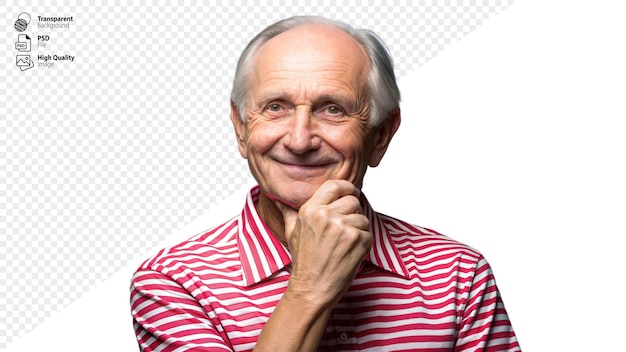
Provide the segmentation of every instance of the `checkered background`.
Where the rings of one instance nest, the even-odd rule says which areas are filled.
[[[387,42],[395,59],[398,78],[422,64],[511,4],[513,0],[495,1],[421,1],[417,4],[385,5],[375,3],[356,5],[354,1],[320,2],[314,5],[286,6],[281,0],[254,5],[203,5],[189,0],[174,6],[165,1],[129,5],[84,5],[78,1],[59,1],[56,6],[45,5],[43,1],[9,1],[0,10],[2,47],[0,90],[0,349],[18,338],[141,254],[143,254],[249,181],[247,166],[238,154],[230,126],[228,98],[236,60],[248,40],[261,29],[279,19],[298,14],[322,15],[374,30]],[[13,25],[22,11],[32,15],[26,32],[32,40],[33,69],[21,71],[16,65],[18,33]],[[37,16],[74,16],[69,29],[38,28]],[[37,55],[75,55],[74,62],[56,61],[53,68],[38,67]],[[37,35],[50,35],[46,49],[37,47]]]

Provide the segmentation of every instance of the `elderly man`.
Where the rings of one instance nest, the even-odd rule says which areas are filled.
[[[316,17],[296,17],[277,22],[257,35],[244,50],[237,67],[232,94],[231,114],[240,153],[247,160],[258,185],[250,191],[242,213],[228,222],[158,254],[144,263],[132,278],[131,301],[136,333],[141,349],[145,351],[472,351],[517,351],[519,347],[496,286],[491,269],[479,252],[437,233],[375,212],[360,190],[368,166],[377,167],[400,123],[399,96],[391,60],[383,43],[370,31],[356,30],[344,24]]]

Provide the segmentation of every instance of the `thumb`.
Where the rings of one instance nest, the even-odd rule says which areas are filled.
[[[282,213],[285,226],[285,236],[288,243],[293,232],[296,224],[298,214],[297,210],[285,204],[278,201],[274,201],[276,206]]]

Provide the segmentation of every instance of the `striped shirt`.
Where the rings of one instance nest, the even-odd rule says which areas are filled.
[[[318,347],[318,351],[520,351],[519,346],[498,291],[490,266],[479,252],[431,230],[412,225],[373,211],[369,203],[363,200],[363,212],[370,220],[373,245],[348,291],[334,308]],[[132,278],[131,291],[131,305],[137,339],[142,351],[252,351],[263,328],[285,291],[289,280],[291,259],[288,251],[271,233],[256,211],[255,206],[259,193],[258,185],[251,190],[241,214],[225,223],[175,246],[162,250],[141,265]]]

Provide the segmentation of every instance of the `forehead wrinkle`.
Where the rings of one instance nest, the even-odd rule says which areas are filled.
[[[297,95],[303,93],[314,93],[318,91],[320,95],[335,95],[335,92],[346,92],[338,95],[351,95],[360,94],[366,87],[365,81],[347,73],[351,72],[341,69],[333,69],[325,68],[317,70],[300,70],[296,69],[288,70],[284,69],[280,70],[276,70],[268,73],[256,71],[254,77],[253,86],[264,95],[274,94],[275,95]]]
[[[354,38],[340,29],[334,28],[329,28],[324,25],[304,25],[291,29],[272,38],[261,46],[255,56],[255,67],[268,64],[278,70],[281,65],[285,71],[298,71],[298,69],[291,69],[284,67],[287,64],[298,66],[312,63],[317,64],[323,64],[330,62],[335,66],[342,66],[343,69],[337,69],[332,71],[340,71],[345,73],[356,71],[358,77],[362,80],[367,78],[371,63],[367,52],[363,45]],[[320,27],[337,32],[332,35],[343,37],[343,42],[341,47],[334,50],[339,51],[344,55],[347,55],[346,50],[350,51],[349,46],[357,50],[349,54],[351,59],[349,63],[344,62],[340,63],[336,62],[334,58],[328,59],[320,56],[316,59],[309,57],[306,61],[302,61],[299,55],[303,53],[286,50],[277,50],[279,52],[268,56],[268,51],[276,50],[277,40],[283,48],[287,44],[283,43],[285,36],[294,35],[294,33],[301,33],[301,36],[296,39],[299,43],[303,41],[307,41],[307,46],[301,50],[324,53],[328,53],[328,40],[320,41],[318,36],[315,40],[310,41],[307,39],[316,37],[316,33],[309,33],[305,31],[309,27]],[[277,54],[281,59],[277,61]],[[310,71],[307,67],[306,73]],[[296,58],[292,57],[294,55],[298,56]]]
[[[260,87],[255,100],[259,102],[265,103],[270,101],[279,100],[292,101],[296,100],[296,97],[301,94],[301,88],[299,85],[296,87],[285,86],[284,84],[268,84],[267,82]]]
[[[349,105],[353,105],[358,109],[364,105],[369,105],[367,100],[368,92],[368,74],[371,64],[365,48],[352,37],[344,37],[340,46],[333,49],[327,40],[320,37],[320,33],[311,32],[312,26],[302,26],[287,31],[271,39],[259,48],[255,56],[255,63],[252,76],[255,83],[251,85],[259,94],[259,98],[265,102],[269,99],[284,99],[292,102],[301,98],[315,100],[326,98],[339,99],[343,101],[350,101]],[[301,49],[295,50],[291,43],[301,44],[303,40],[309,44]],[[348,34],[339,32],[332,34],[342,36]]]

